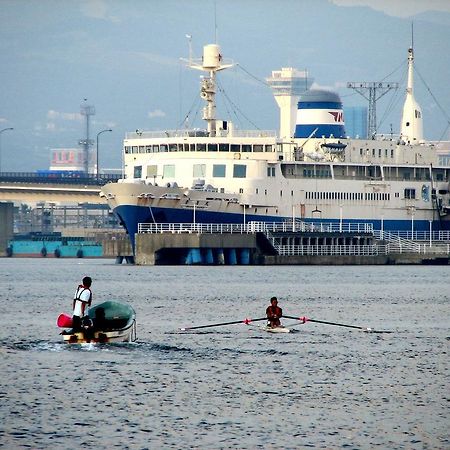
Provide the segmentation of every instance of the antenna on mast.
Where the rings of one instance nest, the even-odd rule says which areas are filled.
[[[188,34],[187,34],[184,36],[188,39],[189,51],[189,64],[192,64],[193,51],[192,50],[192,35]]]
[[[216,4],[216,0],[214,3],[214,18],[215,36],[215,44],[219,43],[218,42],[217,34],[217,19]]]

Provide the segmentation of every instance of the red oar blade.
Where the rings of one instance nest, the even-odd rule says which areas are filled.
[[[62,313],[63,314],[60,314],[57,320],[57,326],[61,328],[65,328],[72,327],[72,317],[66,314]]]

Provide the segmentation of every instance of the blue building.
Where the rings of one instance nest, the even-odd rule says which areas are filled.
[[[344,112],[345,128],[347,136],[351,138],[355,138],[366,139],[368,131],[367,125],[368,121],[368,111],[367,107],[361,106],[355,106],[351,107],[344,107]]]

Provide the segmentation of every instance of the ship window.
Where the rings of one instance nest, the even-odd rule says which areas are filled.
[[[169,144],[169,152],[176,152],[177,150],[177,144]]]
[[[240,188],[239,190],[239,194],[240,192],[242,195],[243,191],[243,188]]]
[[[388,157],[388,149],[385,149],[385,157]]]
[[[231,144],[230,149],[231,152],[240,152],[240,145],[238,144]]]
[[[146,148],[146,153],[151,153],[151,145],[147,145]]]
[[[189,152],[189,144],[185,143],[184,146],[184,150],[185,152]]]
[[[201,143],[197,144],[197,151],[206,151],[206,144],[199,144]]]
[[[253,151],[256,152],[262,152],[263,150],[263,145],[253,145]]]
[[[138,146],[132,146],[132,153],[138,153]]]
[[[416,197],[416,190],[414,189],[409,188],[405,188],[404,191],[404,198],[407,199],[415,199]]]
[[[165,144],[161,144],[160,147],[160,152],[167,152],[168,150],[167,145]]]
[[[147,167],[147,178],[151,177],[155,177],[157,176],[157,172],[158,166],[156,165],[150,165],[148,166]]]
[[[265,145],[265,152],[273,152],[273,146],[271,145]]]
[[[219,146],[219,151],[224,152],[228,152],[229,150],[229,144],[224,143],[220,143]]]
[[[275,175],[275,167],[268,167],[267,170],[267,176],[270,177],[274,177]]]
[[[193,177],[200,178],[204,178],[206,175],[206,165],[204,164],[194,164],[193,167]]]
[[[283,191],[281,189],[280,191],[280,197],[284,196],[283,195]]]
[[[217,151],[218,149],[218,145],[216,144],[208,144],[208,151]]]
[[[256,195],[257,194],[259,193],[259,189],[257,187],[255,190]]]
[[[406,122],[406,126],[409,126],[410,124],[410,122]]]
[[[142,174],[142,166],[135,166],[134,169],[134,178],[141,178]]]
[[[291,190],[291,196],[294,196],[294,191]]]
[[[246,165],[238,164],[234,164],[233,167],[233,177],[236,178],[246,178]]]
[[[183,144],[178,144],[178,151],[181,152],[183,151]]]
[[[391,158],[395,157],[394,156],[394,151],[395,150],[391,149]]]
[[[175,176],[175,165],[169,164],[171,165],[164,165],[163,168],[163,178],[174,178]]]
[[[267,189],[265,189],[264,194],[267,195]]]
[[[382,149],[379,149],[378,152],[378,157],[381,157],[382,155]]]
[[[364,149],[360,148],[360,156],[363,156],[363,150]]]
[[[213,167],[213,177],[225,177],[226,170],[226,166],[223,164],[214,164]]]
[[[372,149],[372,156],[375,157],[375,151],[376,153],[375,149]]]
[[[242,147],[242,152],[251,152],[251,145],[247,144],[243,144]]]
[[[158,153],[159,151],[159,145],[153,145],[153,151],[154,153]]]
[[[131,152],[131,148],[130,146],[126,146],[125,149],[125,154],[129,154]]]
[[[139,153],[145,153],[145,146],[139,146]]]
[[[195,144],[189,144],[190,150],[191,152],[195,152]]]

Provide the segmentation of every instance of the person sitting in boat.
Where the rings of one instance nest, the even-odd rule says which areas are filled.
[[[278,302],[277,297],[272,297],[270,301],[272,303],[266,308],[266,313],[268,321],[268,325],[272,328],[280,327],[281,325],[280,319],[282,316],[282,309],[278,306]]]
[[[105,315],[105,309],[101,307],[97,307],[95,310],[95,316],[93,320],[93,326],[95,330],[99,331],[104,331],[107,327],[107,321]]]
[[[91,306],[92,297],[92,293],[90,287],[92,283],[92,279],[87,276],[82,279],[82,284],[78,286],[74,298],[73,303],[72,326],[74,331],[81,331],[82,327],[82,319],[85,314],[86,306]]]

